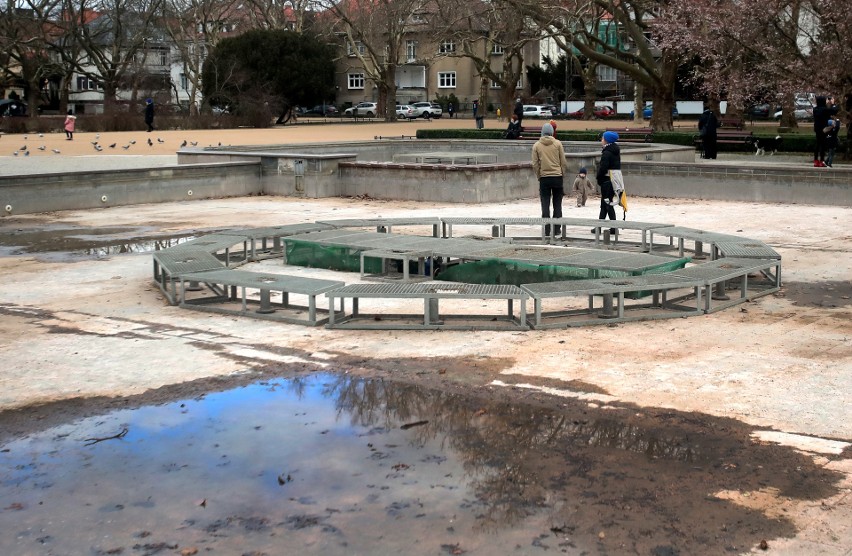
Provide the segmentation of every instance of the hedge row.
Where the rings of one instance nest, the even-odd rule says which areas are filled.
[[[417,139],[502,139],[504,130],[482,129],[439,129],[432,128],[417,130]],[[813,152],[815,140],[811,134],[781,134],[783,139],[780,151],[787,152]],[[676,145],[693,146],[697,134],[693,132],[676,132],[654,132],[653,137],[654,142]],[[601,131],[557,131],[556,137],[562,141],[599,141]],[[745,143],[740,145],[736,144],[719,144],[719,151],[750,151],[754,148]],[[756,133],[755,137],[774,138],[778,134],[762,133]]]

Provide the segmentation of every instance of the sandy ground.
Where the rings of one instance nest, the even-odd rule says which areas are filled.
[[[13,254],[3,250],[0,278],[5,287],[0,292],[0,411],[65,400],[94,399],[113,400],[191,381],[234,378],[252,368],[284,373],[313,368],[378,369],[450,388],[486,390],[503,382],[526,383],[517,396],[529,392],[639,408],[667,409],[735,419],[755,428],[755,441],[781,442],[809,454],[818,464],[846,474],[839,493],[825,500],[782,500],[800,530],[796,538],[772,541],[773,554],[852,554],[852,318],[852,237],[847,228],[852,208],[688,201],[635,198],[631,203],[632,218],[738,234],[762,240],[782,253],[784,288],[778,294],[708,316],[581,329],[521,332],[379,332],[333,331],[196,313],[168,306],[151,280],[151,253],[66,258],[37,253]],[[348,199],[313,200],[267,197],[195,201],[0,218],[0,234],[7,238],[17,231],[81,227],[85,236],[95,229],[114,228],[114,237],[136,238],[237,227],[264,226],[340,218],[412,216],[484,216],[537,215],[538,199],[474,206]],[[155,146],[144,145],[145,133],[102,135],[101,144],[138,139],[133,150],[169,157],[183,138],[205,144],[252,144],[371,138],[378,135],[412,134],[417,127],[448,124],[446,120],[431,123],[355,124],[243,131],[153,133]],[[31,154],[56,158],[91,153],[94,134],[81,134],[68,143],[60,135],[26,139],[33,146],[43,139],[48,154]],[[774,512],[782,501],[769,493],[760,498],[732,492],[744,503]],[[595,207],[576,208],[566,201],[566,216],[595,217]],[[2,146],[18,145],[23,138],[3,136]],[[304,270],[310,274],[333,276],[337,273]],[[472,120],[451,123],[472,127]]]

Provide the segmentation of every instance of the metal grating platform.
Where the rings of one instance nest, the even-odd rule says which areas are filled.
[[[200,310],[225,314],[238,314],[252,317],[314,326],[327,322],[328,318],[317,318],[317,312],[326,313],[330,312],[317,307],[316,296],[337,288],[344,286],[345,282],[271,273],[259,273],[236,270],[217,270],[213,271],[182,274],[180,278],[181,285],[180,306]],[[194,294],[186,286],[187,282],[196,282],[205,284],[208,289]],[[307,306],[291,303],[290,294],[306,295],[308,302]],[[248,290],[258,291],[259,301],[249,300]],[[277,304],[272,301],[272,292],[279,292],[281,299]],[[257,309],[249,312],[249,305],[257,305]],[[241,294],[237,295],[237,288],[241,289]],[[214,295],[203,295],[209,291]],[[302,315],[307,310],[307,316]]]
[[[654,223],[565,218],[429,218],[351,219],[229,231],[202,237],[153,254],[155,281],[172,304],[178,301],[175,282],[180,281],[186,306],[195,302],[185,297],[197,282],[207,284],[216,296],[196,303],[218,312],[246,314],[248,305],[257,303],[246,296],[246,289],[258,291],[260,308],[250,316],[310,324],[321,322],[311,310],[316,294],[327,293],[330,309],[340,297],[340,311],[329,311],[329,327],[395,329],[417,328],[490,329],[527,329],[526,300],[532,297],[536,302],[534,327],[546,328],[652,319],[711,312],[777,291],[780,287],[781,256],[765,243],[732,235]],[[402,260],[407,270],[409,261],[434,264],[436,257],[466,261],[495,260],[541,266],[562,266],[588,269],[589,279],[529,284],[523,286],[421,282],[426,276],[408,277],[419,282],[346,285],[342,282],[283,275],[236,271],[222,268],[232,263],[232,249],[242,243],[238,265],[248,261],[250,242],[252,260],[256,255],[256,241],[263,241],[263,251],[271,238],[273,242],[293,240],[343,248],[366,256]],[[577,226],[594,228],[596,243],[603,227],[641,231],[643,248],[647,232],[678,240],[679,258],[650,253],[654,243],[648,242],[648,254],[616,249],[593,249],[513,244],[514,237],[505,237],[505,225],[547,225]],[[423,310],[413,315],[374,315],[372,319],[359,312],[358,299],[422,300]],[[451,225],[493,225],[491,238],[440,238],[437,230],[445,226],[451,235]],[[309,318],[290,320],[269,315],[290,306],[287,294],[309,295]],[[702,259],[704,242],[712,246],[713,260],[670,272],[655,274],[662,267],[689,261],[684,254],[684,241],[695,241],[694,258]],[[467,313],[444,316],[438,312],[438,301],[486,300]],[[392,226],[433,225],[433,236],[415,236],[389,233]],[[587,297],[588,306],[544,311],[540,302],[563,303],[578,297]],[[478,308],[493,304],[493,300],[506,300],[509,310],[502,314],[479,314]],[[740,296],[727,297],[728,283],[739,282]],[[240,301],[241,310],[213,308],[214,305]],[[624,277],[600,278],[604,272],[624,272]],[[345,299],[350,298],[354,309],[349,316],[344,311]],[[280,291],[281,303],[273,304],[271,294]],[[512,305],[519,300],[522,309],[517,317]],[[347,229],[376,226],[377,232]],[[595,299],[603,300],[603,307],[595,308]],[[244,289],[241,299],[236,295],[236,288]],[[640,300],[652,295],[651,303]],[[683,303],[692,299],[693,306]]]
[[[330,306],[334,306],[336,297],[341,300],[340,306],[344,316],[338,319],[334,314],[330,315],[328,328],[378,329],[459,329],[467,330],[472,328],[501,330],[505,329],[524,330],[528,328],[526,321],[526,301],[529,295],[517,286],[499,285],[487,285],[439,282],[414,284],[354,284],[327,292]],[[507,312],[503,314],[481,314],[481,307],[478,302],[476,311],[467,311],[462,315],[447,315],[440,312],[439,301],[480,300],[507,300]],[[390,313],[380,304],[377,312],[363,313],[360,308],[360,300],[371,299],[417,299],[422,301],[422,311],[403,313]],[[345,314],[345,298],[351,299],[352,313]],[[519,316],[515,316],[514,301],[520,302]]]

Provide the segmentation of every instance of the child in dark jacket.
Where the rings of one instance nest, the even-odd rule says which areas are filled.
[[[595,188],[591,181],[587,176],[587,171],[585,167],[579,169],[577,178],[575,178],[573,185],[572,190],[576,197],[577,207],[584,207],[589,195],[594,194]]]

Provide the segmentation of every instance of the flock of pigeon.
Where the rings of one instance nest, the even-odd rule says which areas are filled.
[[[27,144],[25,144],[13,153],[14,157],[22,154],[24,156],[30,156],[30,150]],[[99,143],[100,134],[96,134],[95,141],[90,141],[95,151],[100,152],[104,150],[104,146]],[[125,144],[120,147],[126,151],[132,146],[136,144],[136,140],[130,140]],[[198,145],[197,141],[192,142],[185,140],[180,145],[181,149],[189,145],[194,147]],[[41,145],[36,147],[38,151],[46,151],[46,145]],[[111,149],[114,149],[119,145],[115,142],[106,146]],[[147,142],[149,147],[154,146],[154,141],[148,137]],[[155,140],[160,144],[163,144],[167,141],[159,137]],[[61,154],[61,150],[53,147],[52,152],[56,154]],[[44,137],[44,133],[38,133],[39,139]],[[28,136],[24,134],[23,139],[28,141]],[[220,141],[219,146],[222,146]]]

